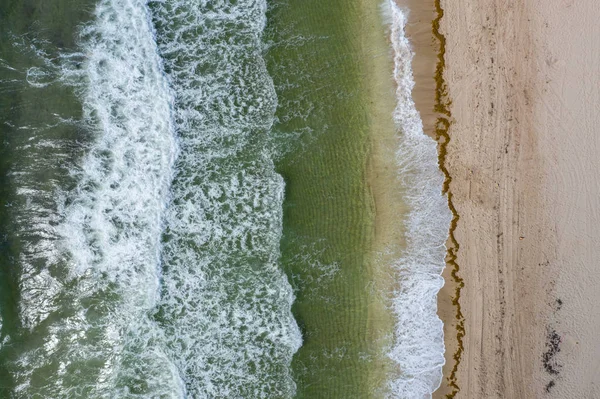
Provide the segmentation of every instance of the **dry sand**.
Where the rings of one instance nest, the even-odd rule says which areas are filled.
[[[440,30],[447,39],[444,76],[450,97],[452,116],[445,165],[451,177],[450,194],[459,219],[454,234],[459,246],[456,260],[465,283],[459,301],[465,324],[464,348],[455,375],[459,398],[600,398],[600,291],[600,71],[600,7],[596,0],[440,0],[444,12]],[[436,11],[430,1],[402,0],[412,10],[407,34],[412,35],[417,57],[414,64],[416,81],[415,100],[425,119],[427,131],[432,132],[430,93],[435,92],[430,74],[436,59],[431,54],[432,35],[426,38]],[[449,383],[457,352],[456,306],[451,303],[456,287],[449,265],[446,274],[447,285],[440,294],[440,315],[445,323],[447,352],[446,379],[434,397],[445,397],[455,391]]]

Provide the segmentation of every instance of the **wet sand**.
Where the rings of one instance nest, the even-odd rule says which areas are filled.
[[[439,313],[445,323],[446,347],[445,381],[433,397],[564,398],[600,397],[600,349],[595,332],[600,328],[600,314],[595,310],[600,294],[595,288],[600,282],[600,268],[596,267],[600,253],[600,183],[597,179],[600,113],[600,29],[597,24],[600,11],[594,1],[563,0],[547,4],[537,0],[440,1],[444,13],[439,30],[446,38],[444,77],[451,102],[449,136],[444,163],[451,178],[449,193],[459,219],[453,232],[458,245],[456,262],[459,277],[465,280],[458,300],[464,320],[463,352],[458,352],[455,279],[450,275],[453,265],[446,270],[446,286],[439,295]],[[437,63],[426,40],[418,38],[432,25],[426,16],[436,13],[432,3],[406,1],[409,6],[416,54],[424,60],[422,65],[415,64],[415,100],[429,127],[431,107],[422,93],[435,91],[427,74]]]

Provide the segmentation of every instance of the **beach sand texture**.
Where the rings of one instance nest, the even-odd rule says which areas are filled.
[[[451,122],[445,165],[451,177],[450,194],[459,219],[453,234],[459,245],[456,262],[465,285],[460,292],[460,308],[464,319],[465,335],[461,340],[465,350],[458,353],[456,306],[451,303],[456,294],[456,284],[447,267],[446,284],[439,297],[439,313],[445,323],[446,351],[445,381],[433,397],[480,398],[600,398],[600,346],[597,341],[600,318],[596,305],[600,298],[600,266],[600,182],[598,178],[600,139],[599,131],[600,117],[600,8],[595,1],[466,0],[440,1],[443,12],[440,29],[446,40],[444,76],[450,99]],[[419,68],[430,71],[437,60],[429,55],[429,64],[414,65],[416,81],[415,98],[419,110],[429,116],[431,106],[421,93],[434,92],[433,83]],[[436,14],[432,2],[406,2],[402,4],[411,8],[411,22],[406,33],[423,32],[432,23],[422,16]],[[430,53],[431,43],[440,46],[431,33],[429,41],[414,35],[413,44],[417,56]]]

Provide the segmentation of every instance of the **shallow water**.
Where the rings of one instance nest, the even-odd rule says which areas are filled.
[[[368,398],[372,389],[369,382],[370,369],[375,366],[381,348],[378,342],[368,342],[368,308],[370,300],[367,288],[371,282],[368,267],[368,254],[373,238],[373,203],[367,184],[367,164],[370,144],[366,103],[369,99],[361,93],[363,68],[358,44],[350,39],[360,15],[360,8],[349,8],[344,1],[274,1],[269,12],[267,61],[280,100],[272,135],[281,153],[276,165],[286,181],[286,199],[284,203],[284,235],[282,243],[282,261],[298,295],[293,311],[303,332],[304,342],[292,364],[300,398]]]

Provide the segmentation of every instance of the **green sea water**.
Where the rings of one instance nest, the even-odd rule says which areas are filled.
[[[35,227],[33,219],[51,219],[55,206],[48,196],[59,187],[67,188],[75,184],[67,171],[83,153],[83,147],[89,139],[89,131],[83,127],[68,123],[60,123],[58,118],[77,120],[81,118],[81,107],[72,87],[57,85],[45,87],[33,87],[27,83],[27,69],[36,67],[49,72],[48,81],[52,80],[51,67],[44,62],[44,58],[56,58],[60,51],[73,51],[76,47],[74,40],[77,26],[89,20],[94,1],[78,0],[30,0],[8,0],[0,2],[0,337],[0,397],[14,397],[15,379],[9,363],[17,358],[18,353],[35,341],[44,340],[44,331],[27,330],[20,315],[21,285],[26,273],[22,258],[29,248],[42,240],[45,232]],[[29,202],[18,190],[32,190],[38,194]],[[44,145],[50,142],[71,143],[64,146]],[[40,57],[41,52],[49,57]]]
[[[292,310],[303,332],[303,345],[295,356],[292,364],[300,398],[362,398],[373,397],[378,388],[370,379],[382,366],[382,342],[373,341],[374,332],[369,330],[369,307],[374,301],[370,288],[373,283],[369,265],[374,233],[374,202],[367,183],[370,148],[369,127],[370,99],[365,88],[367,78],[366,55],[360,44],[364,16],[361,2],[301,0],[273,1],[268,15],[267,62],[277,90],[279,103],[273,133],[285,149],[277,162],[277,169],[286,180],[286,195],[284,205],[284,233],[282,243],[283,264],[296,291],[297,298]],[[379,20],[375,27],[384,38],[384,26]]]

